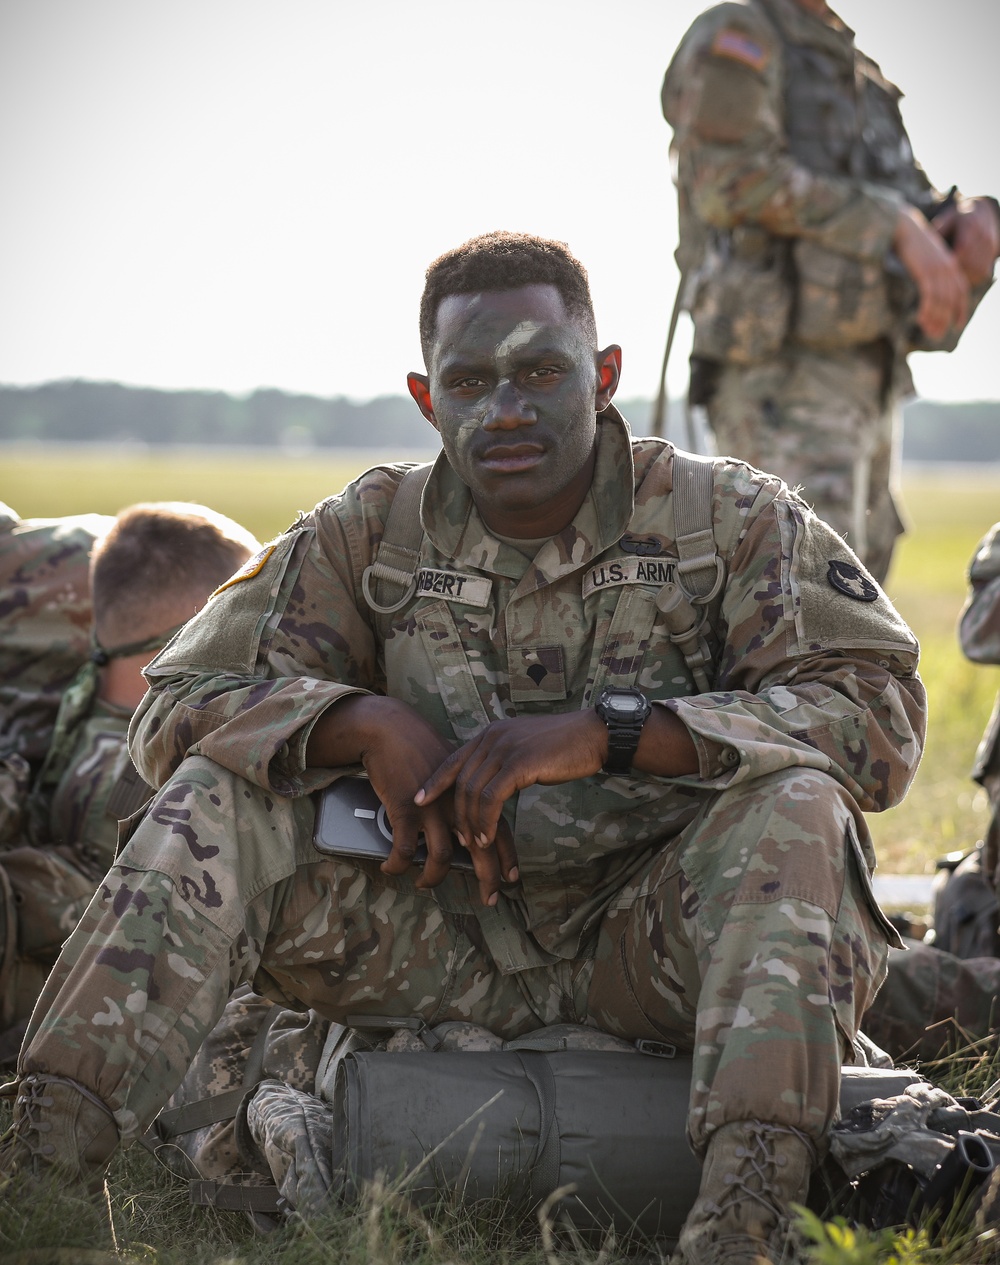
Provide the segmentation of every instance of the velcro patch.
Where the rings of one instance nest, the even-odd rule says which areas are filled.
[[[872,580],[855,564],[842,560],[829,560],[827,577],[831,586],[852,599],[864,602],[875,602],[878,597],[878,590]]]
[[[585,599],[595,592],[615,586],[630,584],[646,584],[660,586],[674,580],[678,559],[672,557],[626,556],[598,563],[587,571],[583,584],[582,594]]]
[[[758,73],[764,70],[769,60],[770,55],[768,50],[744,32],[733,28],[723,28],[716,32],[709,50],[711,54],[728,58],[748,66]]]
[[[492,583],[488,578],[441,569],[429,568],[421,568],[417,574],[417,592],[421,595],[428,595],[432,594],[445,600],[483,608],[489,604],[492,590]]]
[[[215,590],[211,596],[216,596],[232,586],[255,576],[261,571],[275,550],[275,544],[266,546],[250,559],[226,581]]]

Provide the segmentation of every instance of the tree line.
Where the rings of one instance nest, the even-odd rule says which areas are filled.
[[[242,397],[214,391],[170,391],[72,379],[27,387],[0,386],[0,441],[16,441],[239,445],[292,447],[437,448],[437,439],[408,397],[396,395],[360,402],[343,397],[324,398],[267,388]],[[905,460],[975,462],[1000,462],[1000,402],[943,403],[919,399],[906,407],[903,452]],[[650,400],[630,399],[618,404],[637,434],[647,433],[652,409]],[[673,403],[668,434],[679,440],[684,433],[679,406]]]

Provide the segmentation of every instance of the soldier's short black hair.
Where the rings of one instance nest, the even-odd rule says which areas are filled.
[[[453,295],[510,290],[533,284],[552,284],[559,292],[568,315],[581,320],[596,345],[596,325],[586,269],[571,253],[565,243],[528,234],[499,230],[474,237],[435,259],[428,268],[420,308],[420,340],[427,367],[436,332],[437,315],[442,300]]]
[[[106,651],[163,633],[190,617],[260,546],[251,533],[231,519],[203,505],[184,502],[137,503],[121,511],[106,535],[95,543],[89,573],[97,641]]]

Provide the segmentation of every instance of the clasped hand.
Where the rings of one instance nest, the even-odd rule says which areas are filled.
[[[381,695],[354,693],[344,696],[317,718],[307,744],[307,763],[314,768],[336,768],[361,762],[385,808],[393,833],[392,851],[381,867],[386,874],[401,874],[410,867],[422,834],[429,854],[416,885],[424,889],[442,882],[450,868],[455,838],[469,851],[484,905],[496,905],[501,883],[518,881],[518,858],[509,827],[502,816],[504,803],[519,790],[535,784],[555,785],[598,774],[608,755],[607,727],[592,709],[561,713],[525,716],[495,721],[469,741],[453,749],[416,710],[400,700]],[[655,706],[643,729],[633,761],[633,768],[658,777],[692,776],[699,772],[699,756],[690,733],[680,719],[665,707]]]
[[[512,835],[502,815],[503,805],[516,791],[534,784],[558,784],[599,773],[607,751],[607,729],[592,710],[498,720],[454,751],[425,719],[404,702],[383,696],[352,694],[337,702],[317,722],[307,748],[311,767],[334,767],[361,761],[385,809],[393,832],[393,849],[381,868],[387,874],[401,874],[409,868],[422,834],[429,854],[415,885],[425,889],[439,884],[449,872],[455,837],[470,854],[484,905],[496,904],[501,883],[518,880],[518,859]]]
[[[412,814],[418,815],[430,855],[417,886],[433,886],[447,874],[452,832],[470,853],[484,904],[493,906],[498,898],[500,881],[517,882],[519,862],[510,829],[502,814],[505,802],[518,791],[533,784],[560,784],[597,773],[602,765],[607,739],[606,727],[591,711],[523,717],[493,722],[477,736],[450,753],[421,781],[403,818],[406,823],[402,848],[408,852],[412,835]],[[396,860],[396,821],[388,809],[394,832],[394,851],[382,868],[389,873],[398,873],[402,867]],[[431,847],[432,833],[439,846]]]

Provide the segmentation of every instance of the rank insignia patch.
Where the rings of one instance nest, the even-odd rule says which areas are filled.
[[[769,59],[769,52],[746,33],[732,28],[724,28],[716,32],[709,50],[711,54],[728,58],[746,65],[759,73],[765,68]]]
[[[861,568],[850,562],[839,560],[830,560],[828,568],[828,580],[831,586],[852,599],[865,602],[875,602],[878,597],[878,589]]]

